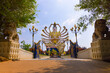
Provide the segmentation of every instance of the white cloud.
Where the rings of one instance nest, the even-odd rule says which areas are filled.
[[[92,34],[94,29],[90,26],[89,26],[87,31],[82,33],[83,34],[78,34],[78,37],[77,37],[79,45],[82,46],[84,46],[88,48],[89,46],[90,48],[90,44],[92,39]],[[70,31],[70,28],[74,26],[75,23],[76,25],[78,17],[77,15],[74,15],[74,17],[71,17],[64,21],[61,26],[65,26],[68,30],[69,34],[69,39],[73,41],[74,42],[76,42],[75,34]],[[87,37],[87,35],[88,35],[88,36]]]
[[[69,31],[70,29],[70,28],[74,26],[76,24],[77,20],[77,18],[71,17],[69,18],[63,22],[61,26],[65,26]]]
[[[62,23],[64,24],[62,25],[72,25],[74,23],[74,19],[72,18],[68,19]]]

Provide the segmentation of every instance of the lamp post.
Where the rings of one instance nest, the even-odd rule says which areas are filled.
[[[78,45],[77,36],[78,31],[79,33],[80,27],[78,27],[75,25],[73,25],[75,26],[70,29],[74,34],[75,32],[76,42],[76,52],[75,50],[76,53],[75,58],[77,58]]]
[[[69,39],[67,39],[67,49],[69,52],[70,55],[70,51],[68,47],[68,43]]]
[[[36,29],[33,25],[31,30],[31,28],[29,28],[29,30],[32,34],[32,48],[34,48],[34,34],[37,33],[38,29]]]
[[[43,40],[42,42],[42,52],[43,50]]]

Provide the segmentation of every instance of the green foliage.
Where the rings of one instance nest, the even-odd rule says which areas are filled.
[[[24,49],[28,51],[30,50],[28,49],[32,46],[29,44],[25,44],[25,41],[24,40],[20,42],[23,44],[22,47]]]
[[[82,27],[83,27],[83,32],[87,27],[88,25],[93,23],[95,20],[101,18],[99,19],[103,19],[110,20],[110,5],[109,7],[110,3],[110,0],[80,0],[80,3],[77,5],[75,6],[78,7],[81,9],[85,9],[84,10],[89,12],[90,14],[89,15],[85,15],[79,18],[79,20],[77,24]],[[108,24],[110,24],[109,21]]]
[[[37,9],[38,4],[37,4],[36,0],[0,0],[0,27],[9,23],[15,23],[17,28],[22,27],[26,27],[27,24],[32,23],[36,20],[35,19],[36,13],[34,13],[38,10]]]
[[[22,34],[20,29],[17,33],[21,35]]]

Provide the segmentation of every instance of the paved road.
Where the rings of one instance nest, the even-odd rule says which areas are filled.
[[[89,59],[71,59],[55,58],[47,58],[49,59],[33,60],[28,60],[16,61],[12,61],[4,62],[0,63],[0,73],[110,73],[110,63],[101,61],[97,61]]]

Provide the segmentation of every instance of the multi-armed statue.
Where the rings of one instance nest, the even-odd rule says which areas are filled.
[[[68,33],[66,28],[64,25],[62,32],[61,30],[61,26],[58,24],[56,24],[55,21],[53,25],[52,23],[49,27],[49,31],[47,31],[47,27],[45,26],[44,30],[42,30],[44,34],[40,34],[45,38],[42,38],[42,40],[46,46],[51,47],[56,47],[59,51],[61,54],[63,52],[65,45],[65,41],[69,40],[68,39]],[[57,26],[59,26],[59,30],[58,32]],[[51,30],[52,24],[53,26],[53,27]]]

